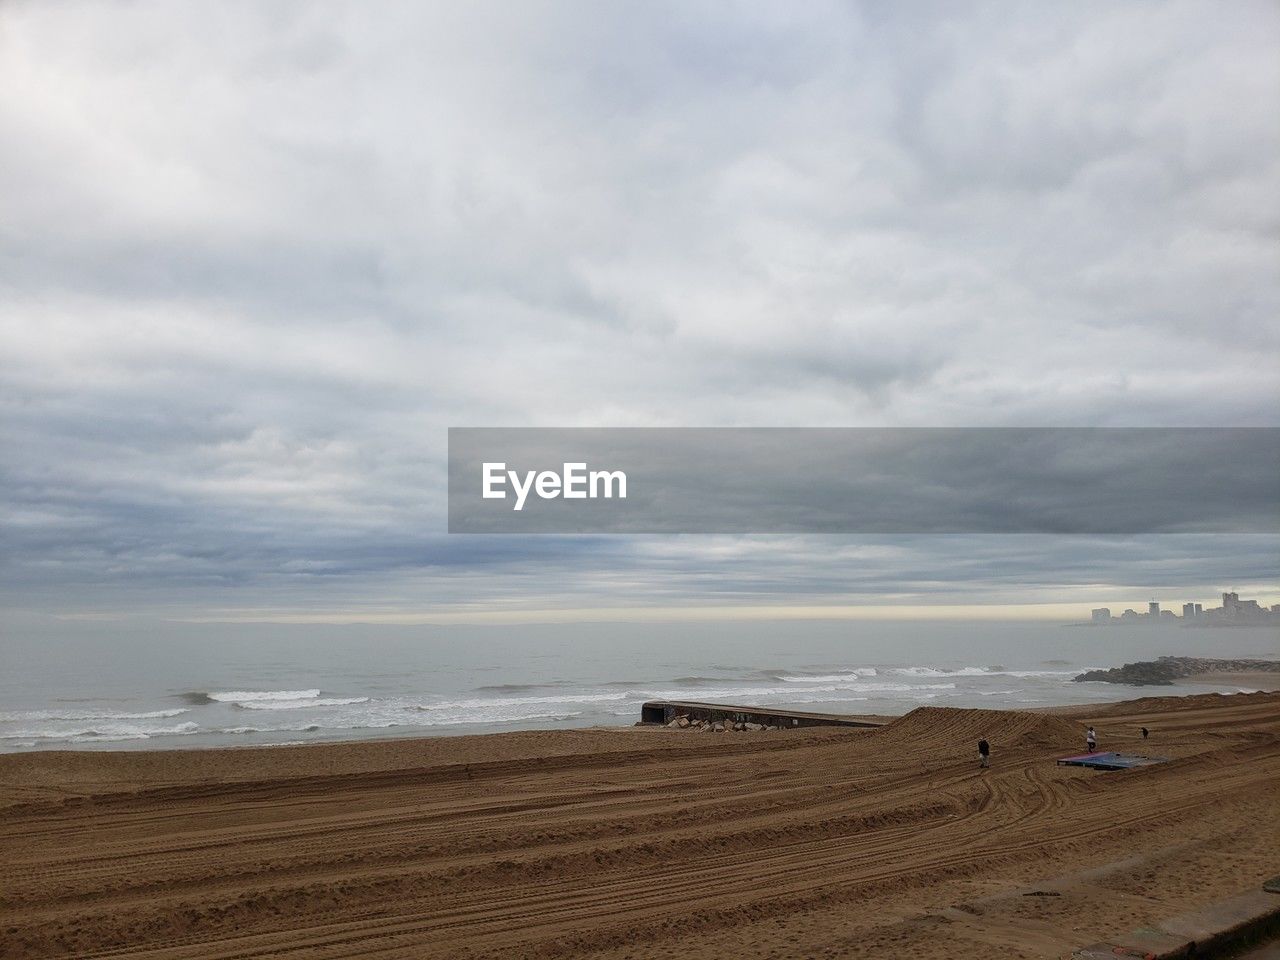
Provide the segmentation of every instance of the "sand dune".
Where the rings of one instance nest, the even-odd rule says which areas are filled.
[[[1046,956],[1189,909],[1261,882],[1280,865],[1280,694],[1144,699],[1072,715],[922,708],[879,730],[814,729],[740,735],[651,730],[575,731],[249,750],[29,754],[0,757],[3,957],[94,956],[162,958],[503,957],[874,957]],[[1118,775],[1055,766],[1052,759],[1078,748],[1085,722],[1096,723],[1105,748],[1137,748],[1141,724],[1154,730],[1146,748],[1174,762]],[[994,744],[993,769],[979,772],[973,752],[980,734]],[[1023,895],[1053,880],[1055,895]]]
[[[955,756],[958,747],[974,744],[983,737],[1005,749],[1030,746],[1054,749],[1067,749],[1079,745],[1083,739],[1084,726],[1051,714],[1009,710],[958,709],[938,707],[920,707],[871,734],[875,742],[900,750],[910,750],[914,755]]]

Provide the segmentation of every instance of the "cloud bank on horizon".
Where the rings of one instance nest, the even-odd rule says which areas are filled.
[[[11,2],[0,14],[0,604],[33,610],[301,607],[321,600],[351,608],[780,601],[1023,602],[1137,590],[1276,589],[1280,554],[1274,537],[992,538],[451,538],[444,535],[447,426],[1280,426],[1280,9],[1270,2],[1135,4],[598,4],[257,4]]]

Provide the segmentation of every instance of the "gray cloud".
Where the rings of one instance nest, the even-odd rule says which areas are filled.
[[[1001,4],[638,5],[577,3],[400,6],[13,2],[0,6],[0,556],[9,603],[94,604],[130,585],[139,601],[219,606],[235,596],[302,604],[339,581],[349,603],[377,594],[393,570],[402,604],[499,596],[542,601],[583,588],[593,597],[748,591],[839,595],[863,561],[827,570],[826,557],[848,555],[824,540],[744,551],[731,573],[695,541],[671,541],[657,563],[643,541],[469,544],[444,537],[445,427],[463,425],[1276,426],[1280,395],[1280,60],[1280,15],[1273,4],[1078,5],[1018,9]],[[1075,541],[1036,554],[1013,541],[961,563],[955,542],[912,543],[894,564],[874,552],[868,591],[901,577],[932,595],[1000,593],[1010,563],[1035,583],[1073,583],[1092,562],[1102,583],[1275,581],[1274,541]]]

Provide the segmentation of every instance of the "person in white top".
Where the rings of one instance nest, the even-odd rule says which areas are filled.
[[[1097,738],[1095,730],[1093,726],[1089,726],[1086,735],[1086,741],[1087,751],[1091,753],[1097,751]]]

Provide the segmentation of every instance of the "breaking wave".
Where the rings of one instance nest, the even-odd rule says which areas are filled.
[[[899,675],[924,678],[957,677],[1007,676],[1021,678],[1044,677],[1074,677],[1082,670],[1008,670],[1001,667],[983,667],[969,666],[952,670],[945,670],[922,666],[909,666],[911,667],[894,668],[891,672]]]
[[[226,702],[242,704],[253,702],[303,700],[319,698],[321,692],[318,688],[304,690],[246,691],[214,692],[205,694],[211,702]]]
[[[84,725],[69,729],[65,727],[25,729],[0,734],[0,740],[15,740],[56,741],[79,743],[147,739],[154,737],[177,736],[194,733],[200,728],[195,722],[185,722],[176,726],[162,727],[146,726],[134,724],[111,723]]]
[[[831,683],[856,682],[866,678],[879,676],[875,668],[859,668],[859,669],[840,673],[816,675],[796,674],[789,674],[777,675],[776,680],[792,683]]]
[[[91,720],[128,720],[159,719],[177,716],[188,712],[185,708],[139,712],[129,712],[105,710],[46,710],[0,711],[0,722],[76,721]]]
[[[246,709],[259,710],[289,710],[307,708],[344,706],[369,702],[369,697],[333,698],[325,698],[317,697],[313,699],[279,700],[261,700],[233,701],[236,706]]]

